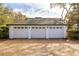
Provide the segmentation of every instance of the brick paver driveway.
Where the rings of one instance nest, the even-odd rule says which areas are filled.
[[[66,56],[75,55],[79,55],[79,41],[69,41],[57,39],[56,40],[54,39],[49,40],[39,39],[12,39],[14,40],[8,39],[4,39],[6,40],[0,39],[0,55],[3,56],[8,56],[6,55],[12,56],[10,55],[15,56],[54,56],[52,55],[57,56],[61,56],[65,55]]]

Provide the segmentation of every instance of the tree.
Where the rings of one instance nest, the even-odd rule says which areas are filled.
[[[16,19],[19,20],[24,20],[23,16],[24,17],[24,15],[22,15],[22,13],[21,12],[17,12],[16,15]],[[25,17],[25,18],[26,18],[27,17]]]
[[[58,7],[63,8],[61,15],[61,18],[64,18],[66,20],[67,15],[70,11],[70,10],[72,7],[73,6],[69,3],[50,3],[50,8],[54,7]],[[63,17],[63,14],[65,10],[66,12],[65,17]],[[69,8],[68,6],[69,4]]]
[[[0,3],[0,25],[5,25],[9,23],[13,23],[15,19],[12,9],[9,8],[4,6],[4,5]]]
[[[68,23],[71,28],[75,28],[77,31],[79,28],[79,3],[73,3],[71,4],[72,6],[72,11],[70,12],[69,13],[67,18],[69,19]]]
[[[2,16],[3,14],[3,6],[0,2],[0,25],[4,23]]]
[[[22,20],[25,20],[27,17],[20,12],[18,13],[13,12],[13,10],[11,8],[3,6],[5,5],[1,3],[0,4],[0,38],[8,38],[8,29],[6,25],[7,24],[11,24],[15,23],[16,20],[20,20],[18,22]]]
[[[27,19],[27,17],[20,12],[15,13],[17,12],[12,12],[14,11],[10,8],[6,7],[2,4],[0,2],[0,25],[5,25],[10,23],[14,23],[15,21],[19,21]]]

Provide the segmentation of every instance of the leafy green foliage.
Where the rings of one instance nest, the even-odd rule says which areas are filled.
[[[13,23],[15,19],[14,14],[13,16],[13,12],[10,8],[4,7],[4,5],[0,3],[0,25],[5,25],[9,23]]]
[[[24,14],[23,16],[22,13],[18,12],[19,13],[12,12],[14,11],[10,8],[6,7],[1,3],[0,4],[0,38],[8,38],[8,29],[6,25],[7,24],[11,24],[17,22],[15,21],[25,20],[27,18]]]
[[[9,33],[8,31],[8,27],[4,26],[1,26],[0,29],[0,38],[8,38],[8,34],[9,36],[8,32]]]
[[[68,38],[71,39],[79,39],[79,30],[75,31],[77,30],[72,30],[68,31]]]
[[[68,22],[70,26],[74,26],[76,23],[79,28],[79,3],[72,3],[71,5],[73,6],[72,10],[68,15],[69,22]]]
[[[67,18],[69,19],[68,24],[69,25],[68,38],[72,38],[79,39],[79,3],[72,3],[71,6],[72,4],[72,9],[69,13]]]

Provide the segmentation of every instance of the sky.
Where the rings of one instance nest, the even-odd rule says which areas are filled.
[[[57,2],[55,1],[60,2],[60,0],[1,0],[2,4],[3,2],[5,6],[12,8],[14,12],[19,12],[19,11],[23,14],[29,17],[49,17],[54,18],[55,17],[60,18],[61,17],[62,9],[58,8],[60,7],[51,8],[50,10],[50,3],[54,3]],[[61,0],[61,3],[65,1],[69,2],[71,0],[66,1],[68,0]],[[73,0],[73,1],[74,1],[75,0]]]
[[[23,12],[21,13],[29,17],[56,17],[60,18],[61,17],[62,9],[58,8],[60,7],[51,8],[50,10],[50,4],[49,3],[45,4],[39,3],[4,3],[5,6],[12,8],[14,12]]]
[[[49,2],[54,3],[79,3],[79,0],[0,0],[1,3],[51,3]]]

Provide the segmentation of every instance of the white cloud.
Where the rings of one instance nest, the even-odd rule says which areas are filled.
[[[45,3],[43,4],[49,3],[49,0],[1,0],[0,2],[5,3]]]
[[[42,4],[49,3],[79,3],[79,0],[1,0],[0,2],[3,3],[44,3]]]
[[[51,3],[79,3],[79,0],[50,0]]]
[[[59,9],[58,7],[50,9],[50,8],[49,4],[42,4],[38,3],[40,4],[28,4],[29,5],[31,6],[31,10],[30,8],[29,10],[25,11],[22,9],[16,9],[18,8],[14,9],[15,12],[19,12],[19,11],[26,15],[26,16],[33,17],[61,17],[61,15],[62,9]],[[26,4],[26,5],[27,5],[27,4]]]
[[[15,9],[12,11],[17,12],[23,12],[23,9]]]

